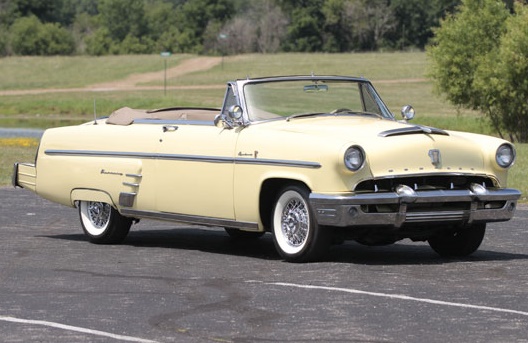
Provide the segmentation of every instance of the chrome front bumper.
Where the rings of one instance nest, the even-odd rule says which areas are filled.
[[[331,195],[312,193],[310,197],[310,203],[315,212],[317,221],[320,225],[340,227],[390,226],[398,228],[408,224],[435,223],[439,224],[444,222],[465,224],[507,221],[513,217],[517,202],[521,194],[517,189],[488,189],[485,194],[476,194],[469,190],[451,190],[417,191],[410,195],[393,192],[343,195]],[[457,203],[460,208],[453,208],[450,204]]]

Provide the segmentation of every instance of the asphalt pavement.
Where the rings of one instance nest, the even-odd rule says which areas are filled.
[[[333,247],[325,262],[294,264],[283,262],[275,251],[269,233],[257,241],[235,242],[221,229],[145,220],[134,226],[122,245],[91,245],[83,235],[76,210],[52,203],[22,189],[0,188],[0,342],[528,342],[528,206],[520,206],[511,222],[490,224],[482,247],[467,259],[444,259],[437,256],[426,243],[401,242],[390,246],[368,247],[352,242]]]

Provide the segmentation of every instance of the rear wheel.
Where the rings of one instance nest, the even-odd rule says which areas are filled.
[[[292,262],[306,262],[320,259],[327,251],[331,243],[332,233],[329,228],[322,227],[317,224],[313,212],[308,203],[309,191],[304,187],[293,185],[284,188],[279,194],[275,203],[272,215],[272,229],[275,247],[281,256],[286,260]]]
[[[101,244],[114,244],[122,242],[124,240],[128,233],[132,224],[132,219],[123,216],[108,203],[87,201],[80,201],[78,206],[80,218],[83,230],[92,243]]]
[[[428,241],[431,248],[441,256],[446,257],[462,257],[470,255],[478,249],[483,240],[485,233],[486,223],[481,224],[476,224],[469,227],[454,232],[450,232],[446,234],[441,234],[431,237]]]

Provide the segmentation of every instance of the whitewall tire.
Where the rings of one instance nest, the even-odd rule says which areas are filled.
[[[279,193],[274,204],[272,216],[272,229],[275,247],[281,256],[286,260],[292,262],[306,262],[320,259],[327,251],[330,245],[331,239],[331,233],[330,228],[323,227],[318,225],[308,202],[309,192],[305,187],[294,185],[284,187]]]
[[[122,242],[124,240],[128,233],[132,224],[132,219],[123,216],[109,204],[101,202],[83,201],[79,201],[78,205],[81,224],[84,232],[92,243],[101,244],[114,244]]]

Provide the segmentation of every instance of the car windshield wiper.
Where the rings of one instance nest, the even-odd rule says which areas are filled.
[[[295,114],[291,115],[286,118],[286,121],[290,121],[291,119],[298,118],[315,116],[320,115],[324,115],[329,113],[317,112],[313,112],[315,113],[303,113]]]

